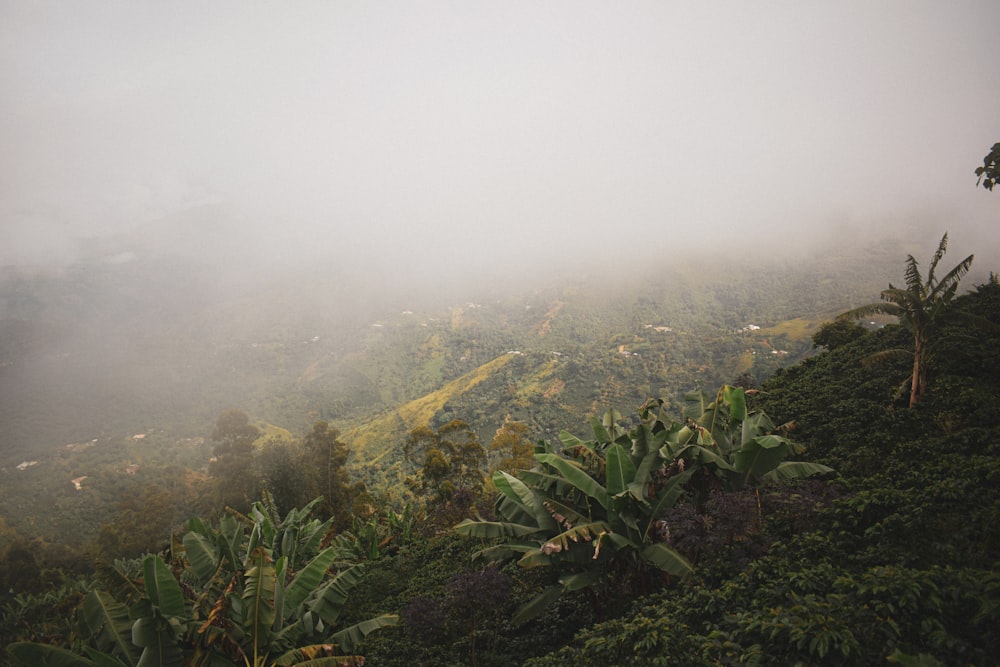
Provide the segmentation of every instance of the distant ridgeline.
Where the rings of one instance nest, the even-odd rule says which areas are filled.
[[[728,266],[709,275],[697,268],[636,269],[619,278],[596,272],[512,295],[492,288],[451,303],[424,296],[420,303],[399,302],[397,295],[358,293],[365,281],[308,272],[269,283],[213,288],[210,266],[166,261],[93,262],[55,271],[4,269],[0,276],[0,461],[11,465],[66,444],[161,429],[189,437],[203,436],[220,410],[236,405],[260,419],[303,433],[320,417],[351,429],[416,400],[438,406],[432,419],[464,418],[486,437],[509,412],[543,432],[606,405],[636,405],[653,394],[673,400],[696,385],[710,386],[748,372],[760,380],[809,352],[808,333],[838,310],[869,297],[886,282],[886,264],[869,256],[848,255],[779,266]],[[495,361],[509,352],[524,353],[506,364]]]

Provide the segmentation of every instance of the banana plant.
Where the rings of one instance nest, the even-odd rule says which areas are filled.
[[[625,569],[640,573],[653,569],[681,577],[693,571],[690,563],[669,545],[669,530],[663,515],[689,490],[693,490],[695,503],[702,504],[707,496],[706,475],[725,491],[734,491],[768,481],[796,479],[835,472],[820,464],[784,460],[804,450],[785,435],[789,427],[776,427],[764,412],[749,410],[744,389],[725,385],[714,396],[698,391],[689,393],[683,423],[666,416],[663,402],[652,400],[639,409],[640,423],[629,431],[617,424],[622,416],[612,410],[590,420],[594,439],[585,441],[565,431],[560,434],[558,447],[541,441],[534,452],[539,466],[514,476],[499,471],[492,477],[499,494],[495,511],[502,521],[466,520],[455,527],[460,534],[482,538],[505,538],[501,544],[483,549],[478,555],[494,561],[516,557],[522,567],[558,566],[563,574],[559,586],[545,591],[518,613],[519,620],[529,618],[562,593],[599,584],[612,573]]]
[[[392,544],[399,548],[411,541],[416,527],[416,516],[413,503],[407,503],[401,513],[396,513],[392,508],[376,511],[366,519],[354,516],[351,531],[343,531],[335,538],[335,543],[340,545],[358,560],[375,561],[382,557]]]
[[[662,401],[650,401],[640,409],[640,416],[658,434],[664,434],[663,454],[671,459],[684,462],[689,466],[693,463],[710,469],[726,491],[737,491],[749,486],[754,487],[769,481],[785,481],[836,473],[833,469],[817,463],[785,460],[803,452],[805,448],[786,436],[792,424],[777,426],[764,411],[748,409],[746,390],[724,384],[713,396],[701,390],[689,392],[685,397],[686,405],[683,424],[666,419],[662,412]]]
[[[297,664],[298,658],[321,661],[309,664],[337,665],[358,656],[333,655],[342,651],[353,652],[367,633],[397,622],[394,615],[383,615],[338,631],[334,631],[351,589],[360,581],[362,567],[345,563],[353,555],[339,542],[321,549],[331,521],[306,520],[317,499],[302,509],[292,509],[282,521],[266,498],[252,506],[248,516],[232,513],[223,518],[218,531],[197,520],[189,522],[189,532],[182,538],[184,554],[191,567],[199,594],[197,602],[199,627],[189,638],[197,654],[222,653],[251,667],[268,664]]]
[[[91,643],[84,648],[85,657],[57,647],[31,643],[16,643],[7,648],[17,664],[75,667],[183,667],[185,660],[181,639],[189,622],[189,613],[180,587],[169,568],[158,556],[148,556],[143,562],[143,580],[144,594],[132,607],[114,600],[108,593],[98,590],[90,591],[82,602],[79,615],[80,635]]]
[[[280,519],[266,500],[253,506],[249,515],[225,514],[217,529],[198,519],[192,519],[172,562],[182,571],[177,576],[159,556],[149,556],[143,561],[142,582],[132,590],[130,605],[101,590],[89,592],[80,608],[80,636],[87,641],[83,656],[47,645],[22,643],[7,647],[16,664],[109,667],[184,667],[189,664],[207,667],[257,667],[307,664],[311,667],[341,667],[360,664],[363,659],[354,653],[366,634],[396,622],[396,616],[382,615],[340,630],[336,627],[351,590],[360,581],[361,567],[344,563],[345,551],[336,545],[321,548],[329,523],[307,519],[311,504]]]
[[[591,419],[594,440],[584,441],[566,432],[560,433],[560,445],[555,447],[541,441],[534,452],[539,465],[516,476],[497,470],[492,479],[499,493],[495,511],[504,521],[466,520],[455,527],[460,534],[481,538],[506,538],[506,542],[480,551],[477,555],[493,561],[517,557],[521,567],[556,566],[561,572],[560,585],[545,590],[516,613],[515,621],[522,622],[537,614],[562,593],[597,586],[624,569],[636,574],[655,571],[682,577],[694,570],[687,560],[663,541],[658,525],[666,509],[677,502],[692,471],[680,472],[661,452],[665,436],[656,434],[645,423],[629,432],[617,425],[618,414],[610,411],[600,419]]]

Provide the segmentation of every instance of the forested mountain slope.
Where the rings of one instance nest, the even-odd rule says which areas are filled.
[[[677,271],[674,282],[647,294],[569,286],[443,308],[405,309],[357,325],[358,347],[312,357],[324,336],[287,355],[291,392],[261,404],[294,412],[345,381],[367,389],[365,409],[331,427],[321,420],[306,432],[230,410],[196,436],[159,428],[131,436],[76,442],[2,473],[4,568],[6,638],[64,643],[75,630],[53,605],[68,609],[110,582],[141,584],[158,566],[129,559],[153,548],[178,572],[199,562],[175,537],[186,530],[213,536],[206,522],[179,526],[187,517],[218,513],[226,484],[252,482],[248,493],[263,493],[264,505],[225,514],[219,528],[279,520],[276,504],[304,503],[284,494],[331,489],[342,499],[324,508],[344,569],[353,565],[351,605],[340,620],[347,625],[398,613],[398,623],[365,640],[361,652],[378,664],[712,664],[740,663],[883,664],[888,657],[927,664],[986,665],[997,654],[999,506],[993,491],[998,480],[1000,288],[995,279],[958,298],[940,315],[926,396],[912,410],[898,389],[911,372],[912,362],[864,363],[885,350],[908,347],[911,335],[899,326],[819,324],[835,315],[834,301],[866,302],[816,287],[832,307],[765,318],[763,306],[739,312],[742,296],[761,298],[756,288],[706,281],[695,288]],[[537,529],[523,524],[504,530],[490,518],[504,507],[451,482],[483,480],[478,472],[451,467],[461,450],[481,451],[475,428],[490,435],[510,414],[514,446],[540,437],[538,467],[513,450],[509,470],[543,489],[550,479],[567,501],[535,512],[533,521],[566,523],[565,537],[530,549],[537,560],[571,547],[571,532],[593,556],[559,570],[474,560],[480,549],[503,555],[502,540]],[[735,473],[754,459],[738,454],[724,469],[715,455],[687,453],[681,445],[646,486],[628,486],[654,459],[641,451],[660,423],[660,440],[708,432],[723,397],[741,438],[763,427],[755,452],[779,445],[798,459],[788,471],[835,470],[838,476],[787,484]],[[680,391],[748,373],[770,378],[748,392],[732,387],[695,396],[695,413]],[[670,486],[634,543],[627,528],[639,520],[620,508]],[[510,473],[493,480],[516,504],[541,502]],[[498,538],[460,539],[447,529],[475,511],[482,517],[465,532]],[[585,502],[600,504],[619,528],[586,522]],[[628,559],[629,548],[672,573],[655,577]],[[514,620],[540,596],[551,602],[546,612],[523,624]],[[600,446],[579,439],[587,415],[600,415],[604,406],[620,409],[590,422]],[[444,448],[446,458],[425,448],[416,458],[403,456],[408,445]],[[586,570],[602,550],[607,568],[595,579]],[[234,446],[251,453],[231,476]],[[644,463],[626,463],[628,437]],[[992,324],[973,330],[960,311]],[[657,385],[663,389],[660,402],[645,403]],[[718,305],[686,309],[685,300]],[[802,275],[790,269],[779,282]]]
[[[954,317],[937,338],[927,399],[911,410],[896,389],[912,369],[904,362],[873,368],[860,362],[875,352],[906,345],[908,333],[895,326],[872,332],[854,326],[825,331],[830,350],[776,374],[762,388],[759,403],[779,419],[795,419],[797,439],[807,446],[809,459],[831,465],[842,475],[838,484],[825,490],[805,484],[793,496],[762,495],[760,499],[766,521],[761,531],[734,538],[724,522],[700,537],[716,546],[698,577],[677,588],[641,601],[631,612],[582,632],[571,645],[531,665],[657,664],[665,655],[669,664],[725,664],[749,661],[764,664],[885,664],[888,657],[901,664],[942,665],[990,665],[1000,652],[995,629],[1000,619],[1000,579],[998,573],[1000,501],[994,491],[1000,477],[1000,360],[995,351],[1000,343],[998,331],[973,330]],[[1000,326],[1000,286],[994,281],[957,300],[953,308],[971,311]],[[748,544],[757,544],[755,556],[744,570]]]
[[[520,279],[511,288],[466,286],[419,293],[385,284],[349,267],[231,267],[233,259],[184,258],[160,253],[131,241],[104,245],[74,265],[57,269],[7,266],[0,277],[0,414],[6,427],[0,433],[0,456],[21,459],[64,444],[161,429],[196,438],[225,407],[238,406],[263,420],[303,432],[317,417],[340,423],[364,419],[430,393],[513,349],[532,355],[531,369],[512,379],[532,393],[530,377],[549,382],[540,392],[559,392],[559,400],[521,412],[519,418],[536,420],[539,428],[551,428],[564,417],[556,402],[577,416],[599,404],[635,404],[650,395],[677,396],[698,383],[709,385],[749,369],[762,378],[789,360],[748,359],[744,353],[755,348],[733,332],[751,324],[767,328],[801,316],[824,316],[858,300],[887,276],[886,259],[867,254],[789,260],[778,263],[737,263],[707,273],[697,261],[610,271],[588,267],[578,272],[540,275],[541,284],[529,287]],[[803,330],[758,331],[753,342],[764,353],[787,348],[793,356],[802,354]],[[463,414],[484,436],[507,408],[488,407],[489,416]],[[479,409],[481,398],[450,407]]]
[[[259,424],[276,424],[301,437],[319,419],[340,429],[352,453],[347,466],[376,493],[390,492],[407,473],[400,447],[411,429],[462,419],[487,444],[506,419],[527,424],[531,438],[547,437],[608,407],[628,410],[655,396],[676,407],[684,393],[696,387],[714,387],[745,374],[760,380],[810,353],[809,334],[838,311],[865,300],[892,269],[884,246],[782,260],[730,262],[707,271],[705,263],[687,260],[660,265],[636,265],[615,271],[589,266],[571,272],[539,274],[540,284],[444,286],[424,294],[411,285],[393,290],[346,267],[244,267],[231,274],[232,258],[165,256],[153,241],[131,238],[97,247],[75,265],[57,270],[6,268],[0,281],[0,419],[0,467],[5,480],[0,511],[23,534],[77,542],[92,538],[123,486],[136,487],[138,479],[121,471],[138,464],[138,478],[157,479],[170,464],[205,476],[212,446],[205,443],[217,415],[231,406],[247,411]],[[92,495],[81,510],[72,480],[83,476]],[[29,471],[15,467],[38,460]]]

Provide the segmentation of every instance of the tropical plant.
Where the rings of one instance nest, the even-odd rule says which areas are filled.
[[[114,599],[109,593],[94,590],[83,601],[80,618],[81,635],[88,640],[87,658],[37,644],[14,644],[9,653],[24,664],[52,664],[142,667],[146,665],[203,665],[260,667],[304,664],[328,667],[361,664],[361,657],[351,654],[366,634],[396,622],[396,616],[382,615],[335,631],[350,590],[360,581],[361,567],[341,562],[346,552],[336,544],[322,548],[330,523],[307,518],[316,501],[279,519],[272,503],[267,499],[253,504],[249,517],[232,512],[223,516],[217,530],[199,519],[189,521],[189,531],[175,547],[176,565],[183,568],[178,578],[158,555],[144,559],[142,584],[128,594],[129,576],[119,571],[130,603]]]
[[[663,401],[651,400],[640,409],[640,423],[629,431],[618,425],[621,414],[608,410],[601,419],[590,418],[594,439],[586,442],[564,431],[560,435],[559,449],[540,441],[534,456],[541,466],[514,476],[499,470],[492,480],[500,492],[495,511],[504,521],[465,520],[455,528],[461,534],[484,538],[516,538],[501,545],[484,549],[478,554],[492,560],[520,556],[518,562],[523,567],[555,565],[562,569],[561,587],[548,588],[517,613],[519,619],[528,618],[564,592],[593,587],[618,575],[640,582],[654,571],[682,577],[694,570],[686,558],[670,546],[670,531],[664,516],[688,488],[696,488],[696,503],[701,507],[713,486],[731,492],[768,481],[785,481],[834,472],[828,466],[784,460],[804,450],[783,434],[787,427],[777,428],[764,412],[748,410],[745,389],[725,385],[713,399],[702,391],[688,393],[684,424],[665,416]]]
[[[879,313],[897,317],[900,324],[913,334],[913,350],[891,349],[866,357],[865,363],[873,363],[884,359],[912,355],[913,366],[911,375],[909,404],[911,408],[917,404],[926,391],[928,370],[931,353],[931,342],[942,317],[955,318],[964,317],[960,310],[948,309],[956,294],[959,282],[971,266],[974,256],[970,255],[939,279],[934,275],[938,264],[946,252],[948,237],[947,232],[942,238],[928,268],[926,280],[921,274],[917,260],[911,255],[907,255],[905,275],[905,288],[898,288],[890,283],[889,288],[881,292],[882,301],[855,308],[840,315],[838,319],[853,320]]]
[[[504,521],[467,520],[455,527],[460,534],[483,538],[514,538],[506,543],[484,549],[476,555],[495,561],[518,556],[521,567],[556,566],[562,571],[560,585],[547,588],[519,610],[514,619],[517,623],[532,617],[565,592],[597,587],[619,577],[642,583],[653,571],[682,577],[693,571],[688,561],[665,542],[660,517],[683,494],[683,485],[694,471],[680,472],[662,452],[666,431],[656,435],[646,422],[627,432],[615,423],[621,414],[609,410],[602,419],[590,418],[595,439],[586,442],[564,431],[560,435],[561,446],[555,447],[540,441],[534,455],[540,466],[515,476],[498,470],[492,479],[500,494],[494,510]]]
[[[391,545],[395,548],[402,547],[412,540],[416,527],[416,519],[413,503],[407,503],[401,512],[397,513],[391,508],[375,511],[367,518],[354,517],[352,531],[344,531],[337,536],[336,541],[351,551],[356,560],[378,560]]]
[[[724,384],[713,396],[699,389],[685,394],[684,423],[673,422],[665,415],[662,400],[650,400],[640,408],[640,415],[655,433],[664,433],[664,455],[687,467],[698,465],[703,471],[691,482],[696,491],[696,502],[702,506],[713,486],[730,493],[767,482],[788,481],[835,473],[832,468],[816,463],[786,460],[791,456],[803,453],[804,448],[786,435],[795,425],[790,423],[777,426],[764,411],[749,408],[747,399],[754,391]]]

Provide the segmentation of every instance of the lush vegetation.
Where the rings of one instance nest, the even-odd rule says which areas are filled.
[[[631,612],[581,632],[570,646],[530,664],[884,664],[887,659],[905,664],[992,665],[1000,650],[995,629],[1000,611],[1000,579],[997,572],[1000,505],[991,490],[1000,477],[997,355],[990,351],[999,341],[996,334],[971,336],[957,321],[943,328],[929,378],[926,400],[911,411],[898,403],[895,374],[873,371],[860,362],[869,355],[905,343],[908,332],[893,326],[872,332],[853,325],[846,331],[835,323],[816,337],[829,342],[832,349],[776,376],[762,387],[759,402],[780,419],[795,417],[797,439],[808,446],[812,458],[836,468],[842,477],[834,487],[799,486],[761,496],[762,534],[740,536],[757,543],[761,551],[745,567],[747,546],[706,536],[717,550],[705,552],[696,574],[672,589],[640,600]],[[994,280],[952,306],[1000,322],[1000,286]],[[911,363],[903,360],[898,368],[905,374]]]
[[[0,641],[15,664],[116,665],[349,665],[456,665],[991,664],[1000,653],[1000,572],[1000,502],[993,492],[1000,480],[1000,285],[995,278],[960,296],[950,277],[934,283],[932,266],[926,280],[907,280],[915,289],[947,284],[926,341],[918,402],[900,394],[898,381],[914,372],[914,327],[852,323],[791,305],[785,317],[748,330],[754,288],[711,289],[712,298],[740,312],[709,327],[699,352],[694,329],[684,332],[682,310],[658,332],[668,297],[645,297],[595,309],[566,294],[539,296],[531,309],[468,306],[454,310],[447,326],[385,321],[351,364],[361,375],[422,369],[417,385],[371,392],[394,409],[337,429],[322,420],[286,431],[241,410],[220,409],[202,438],[161,431],[99,444],[80,442],[44,463],[5,473]],[[582,423],[589,407],[588,434],[536,440],[530,436]],[[706,376],[718,390],[696,389],[698,368],[723,363]],[[633,414],[595,409],[606,401],[642,406]],[[655,390],[674,381],[662,368],[690,383],[684,392]],[[48,493],[57,508],[51,517],[32,509]],[[585,340],[596,334],[607,355],[595,356]],[[770,350],[800,349],[781,364]],[[814,334],[797,348],[784,336]],[[383,367],[397,343],[407,351]]]

